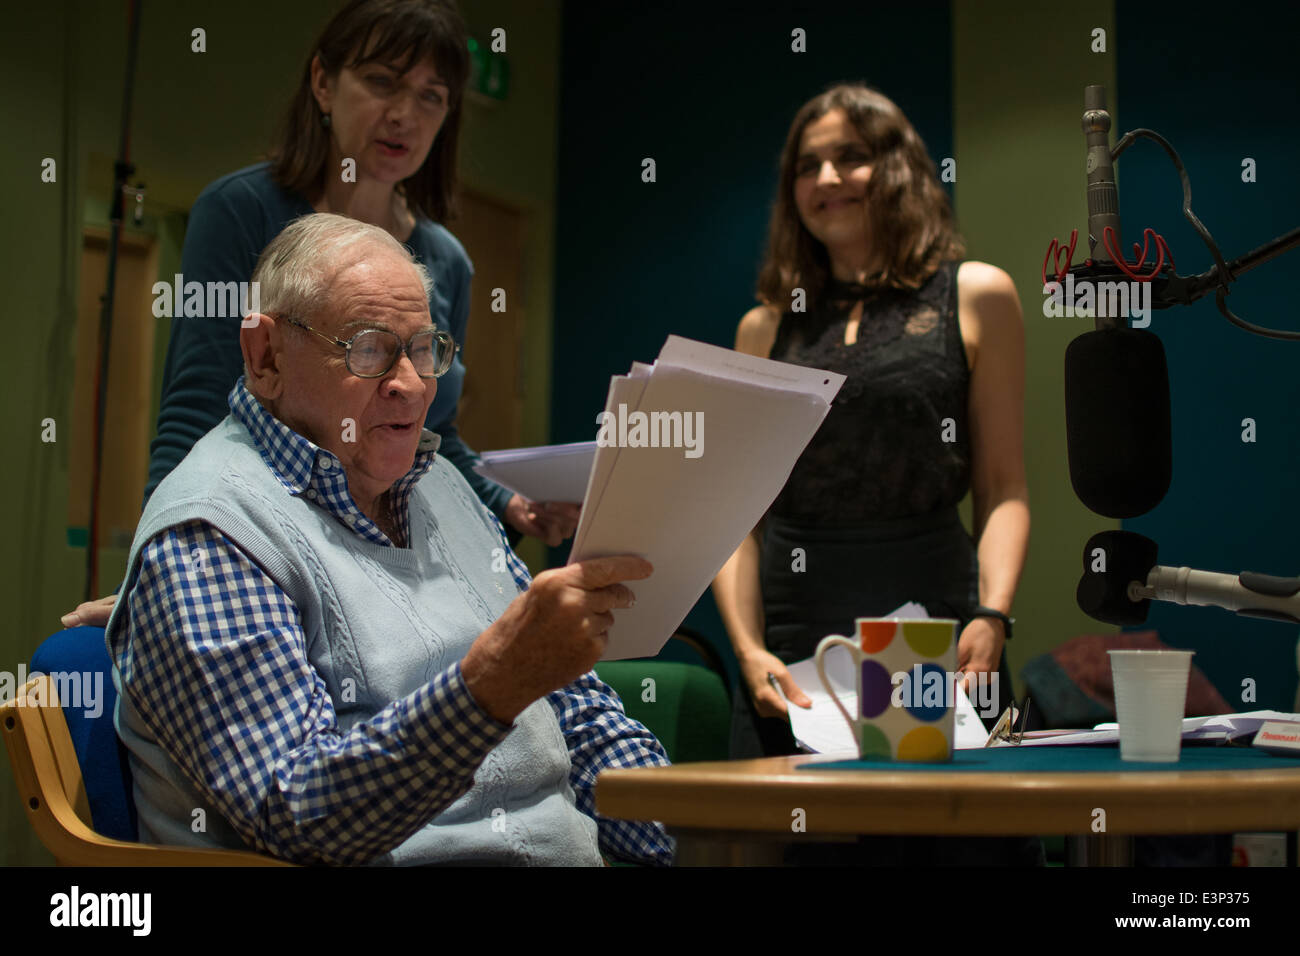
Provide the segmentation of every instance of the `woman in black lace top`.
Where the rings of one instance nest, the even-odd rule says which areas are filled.
[[[774,674],[790,701],[807,705],[785,665],[811,655],[822,636],[852,633],[854,617],[883,616],[909,600],[923,603],[931,615],[959,619],[958,667],[968,673],[1001,672],[999,708],[1011,692],[1003,650],[1006,622],[1027,552],[1029,517],[1022,447],[1024,344],[1019,302],[1011,279],[994,265],[962,260],[964,246],[953,225],[950,206],[920,137],[892,101],[865,87],[838,86],[808,102],[795,117],[786,142],[757,306],[741,319],[735,344],[738,351],[843,373],[848,381],[763,522],[741,545],[714,581],[714,593],[736,653],[747,693],[738,694],[733,736],[733,757],[794,753],[784,702],[767,677]],[[973,494],[975,539],[961,526],[956,507],[969,488]]]

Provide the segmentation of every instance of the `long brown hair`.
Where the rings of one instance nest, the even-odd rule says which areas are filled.
[[[882,256],[883,270],[870,284],[886,287],[916,289],[945,262],[962,258],[966,248],[955,226],[951,206],[921,138],[899,108],[883,94],[861,85],[836,85],[806,103],[795,115],[781,156],[779,185],[770,221],[767,253],[758,278],[757,299],[779,307],[788,302],[796,286],[804,289],[811,304],[820,302],[830,273],[829,255],[821,242],[811,235],[799,217],[793,194],[800,145],[805,127],[838,107],[865,142],[873,168],[866,186],[865,201],[870,241]]]
[[[451,0],[352,0],[329,21],[308,56],[300,84],[283,119],[270,155],[272,176],[284,188],[314,199],[323,193],[329,148],[329,130],[322,125],[322,113],[311,91],[311,60],[318,55],[327,74],[335,77],[343,67],[355,68],[366,63],[381,62],[403,74],[427,57],[432,57],[441,78],[449,84],[448,112],[423,165],[397,187],[412,210],[441,223],[453,219],[457,153],[463,92],[469,76],[468,40],[464,22]]]

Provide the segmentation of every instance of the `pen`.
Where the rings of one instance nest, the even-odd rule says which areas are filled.
[[[777,693],[784,697],[779,681],[773,673],[769,672],[767,675],[767,679],[769,683]]]

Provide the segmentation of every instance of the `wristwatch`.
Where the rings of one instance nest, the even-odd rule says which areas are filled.
[[[981,605],[974,608],[971,614],[972,619],[978,617],[988,617],[998,619],[1004,624],[1005,632],[1005,638],[1009,641],[1012,637],[1012,625],[1015,621],[1006,614],[986,606]]]

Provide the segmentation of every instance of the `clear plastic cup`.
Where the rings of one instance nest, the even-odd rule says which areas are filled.
[[[1110,655],[1120,739],[1121,759],[1127,761],[1176,762],[1179,758],[1181,731],[1193,650],[1110,650]]]

